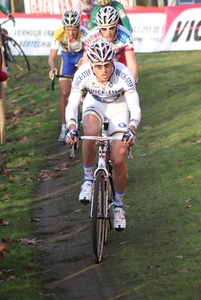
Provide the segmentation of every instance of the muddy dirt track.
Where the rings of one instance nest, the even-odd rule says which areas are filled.
[[[89,217],[89,206],[84,206],[79,203],[78,198],[82,181],[81,149],[76,150],[76,158],[69,160],[67,146],[57,144],[53,153],[49,157],[48,164],[46,169],[57,178],[41,181],[37,193],[35,200],[33,217],[39,219],[39,222],[34,222],[34,229],[37,239],[42,240],[37,245],[40,255],[40,267],[42,271],[39,280],[41,287],[41,294],[52,299],[79,300],[102,300],[117,299],[116,291],[111,279],[105,270],[105,265],[111,262],[107,255],[106,250],[106,256],[101,264],[95,264],[93,260],[92,253],[91,221]]]

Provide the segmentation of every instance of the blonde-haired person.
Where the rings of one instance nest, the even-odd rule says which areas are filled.
[[[66,121],[65,116],[65,110],[68,102],[68,98],[71,90],[71,84],[74,74],[76,70],[76,66],[82,58],[83,54],[84,40],[87,35],[88,31],[86,27],[80,25],[80,15],[76,12],[71,10],[63,13],[62,20],[61,19],[62,26],[55,31],[53,35],[52,40],[48,62],[50,68],[49,75],[50,80],[54,74],[52,73],[69,76],[69,78],[59,78],[60,96],[59,104],[60,108],[61,122],[61,130],[58,141],[61,143],[65,143],[65,138],[67,131]],[[58,68],[56,60],[58,51],[61,47],[61,56],[60,67]]]

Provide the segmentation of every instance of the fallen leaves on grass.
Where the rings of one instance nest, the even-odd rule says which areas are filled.
[[[12,240],[9,238],[2,238],[1,241],[3,243],[12,243]]]
[[[5,226],[9,225],[10,221],[5,221],[4,219],[0,219],[0,226]]]
[[[189,197],[186,201],[185,199],[185,202],[189,202],[195,199],[192,197],[190,199]]]
[[[4,252],[10,253],[10,252],[5,243],[0,243],[0,259],[3,259],[4,255]]]
[[[41,170],[39,174],[39,180],[38,178],[39,182],[41,179],[45,181],[55,179],[53,178],[58,178],[63,176],[62,172],[61,174],[55,174],[55,172],[51,172],[48,170]]]
[[[31,239],[22,238],[20,239],[19,239],[16,241],[24,245],[35,244],[40,242],[43,240],[37,240],[36,238],[29,240]]]
[[[0,280],[0,283],[9,282],[11,280],[17,278],[13,275],[14,273],[14,269],[8,269],[10,270],[3,269],[1,270],[0,271],[0,275],[4,275],[5,280],[4,278],[4,280]],[[7,275],[9,275],[6,279],[5,276]]]
[[[184,206],[184,208],[191,208],[193,206],[191,205],[188,205]]]
[[[54,297],[55,295],[56,294],[52,293],[47,294],[39,292],[40,297],[41,296],[48,297]]]
[[[35,108],[37,109],[31,110],[26,114],[29,116],[31,116],[39,114],[41,111],[41,109],[39,108]]]
[[[44,181],[49,180],[51,180],[55,178],[59,178],[59,177],[63,176],[63,173],[57,173],[60,171],[65,171],[69,169],[69,168],[74,166],[75,165],[81,161],[79,160],[78,160],[73,163],[64,163],[56,167],[53,167],[54,172],[52,172],[49,170],[42,170],[40,171],[38,180],[43,179]]]
[[[152,130],[152,127],[148,125],[141,127],[145,130]]]
[[[53,171],[54,170],[58,172],[59,171],[65,171],[69,169],[70,166],[71,168],[73,164],[67,163],[63,163],[62,165],[55,167],[53,167]]]
[[[48,160],[61,160],[61,156],[57,154],[55,155],[50,155],[48,156]]]
[[[191,272],[192,271],[196,271],[196,269],[192,269],[188,268],[190,269],[184,269],[180,270],[180,272],[185,273]]]
[[[152,265],[148,266],[148,268],[153,269],[154,268],[158,268],[162,266],[159,265]]]
[[[10,270],[3,269],[1,270],[0,271],[0,275],[5,274],[12,274],[10,275],[14,274],[14,269],[8,269]]]
[[[31,218],[28,220],[31,222],[39,222],[40,220],[41,219]]]
[[[3,175],[8,176],[9,175],[11,170],[7,168],[7,163],[10,163],[10,160],[5,160],[5,162],[4,160],[0,166],[0,175]]]

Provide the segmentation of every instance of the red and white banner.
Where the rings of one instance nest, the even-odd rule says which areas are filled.
[[[201,50],[201,4],[195,5],[175,6],[173,10],[171,7],[167,7],[165,11],[166,15],[166,19],[163,38],[161,45],[161,51],[171,51],[194,50]]]
[[[140,8],[133,10],[127,10],[133,30],[134,45],[136,53],[167,51],[176,51],[197,50],[201,50],[201,4],[197,4],[193,5],[189,5],[159,8],[148,8],[144,9]],[[16,24],[14,28],[11,20],[3,26],[8,30],[10,36],[16,40],[28,56],[37,55],[49,55],[51,40],[54,31],[61,26],[61,18],[62,14],[15,14]],[[0,14],[0,22],[5,21],[5,15]]]
[[[62,14],[65,10],[75,9],[76,5],[80,0],[24,0],[24,3],[25,13],[30,14],[57,14]],[[133,6],[133,0],[119,0],[123,5],[125,9],[126,9]],[[94,0],[93,1],[96,3],[96,1]]]
[[[72,0],[24,0],[24,6],[26,15],[27,14],[62,14],[64,11],[72,9]]]

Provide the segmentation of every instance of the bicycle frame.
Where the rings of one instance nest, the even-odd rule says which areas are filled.
[[[109,142],[116,140],[120,140],[120,138],[116,136],[107,136],[108,120],[105,120],[101,130],[101,136],[83,136],[79,137],[80,139],[91,140],[95,141],[98,145],[98,160],[97,167],[93,173],[93,177],[92,196],[90,212],[90,218],[92,218],[93,252],[94,259],[95,263],[100,263],[102,259],[104,245],[107,239],[108,221],[110,225],[110,229],[112,229],[110,214],[110,209],[113,204],[115,194],[112,176],[112,167],[110,159],[110,150],[112,146]],[[131,151],[131,147],[128,147],[128,152],[132,157]]]
[[[110,209],[113,204],[114,195],[115,195],[112,177],[112,168],[109,155],[110,147],[110,141],[114,140],[118,140],[120,138],[103,135],[101,136],[81,136],[80,139],[88,139],[96,141],[99,144],[98,149],[98,163],[97,167],[94,172],[93,177],[93,185],[91,206],[90,213],[90,217],[93,221],[93,254],[95,263],[100,263],[102,259],[104,245],[107,239],[107,220],[110,225],[110,229],[112,229],[112,226],[110,218]],[[104,134],[103,127],[102,128],[102,134]]]

